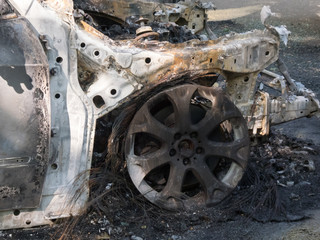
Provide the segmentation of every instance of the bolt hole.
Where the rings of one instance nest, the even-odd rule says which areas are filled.
[[[51,137],[55,137],[56,133],[52,128],[51,131]]]
[[[59,166],[55,163],[51,165],[51,169],[56,170],[58,167]]]
[[[27,225],[30,225],[31,223],[30,219],[29,221],[28,219],[26,222]]]
[[[56,99],[59,99],[61,97],[60,93],[56,93],[55,96]]]
[[[83,41],[80,45],[81,48],[85,48],[86,46],[86,45]]]
[[[303,114],[303,111],[299,112],[302,114]]]
[[[238,99],[241,100],[241,96],[239,94]]]
[[[210,63],[214,62],[213,61],[212,57],[211,59],[210,57]]]
[[[116,95],[117,94],[117,90],[115,89],[111,89],[110,94],[112,95]]]
[[[235,58],[234,60],[234,64],[236,64],[237,60]]]
[[[265,54],[267,56],[271,53],[268,51],[266,51]]]
[[[145,62],[146,64],[150,64],[151,62],[151,58],[147,57],[145,60]]]
[[[97,58],[100,54],[100,53],[97,49],[95,52],[94,50],[94,54]]]
[[[245,77],[244,80],[244,82],[248,82],[249,81],[249,77]]]
[[[104,104],[105,106],[105,101],[103,99],[100,95],[98,95],[94,97],[93,100],[94,103],[97,108],[101,108]]]
[[[17,210],[14,210],[13,214],[16,216],[20,215],[20,210],[16,209]]]
[[[56,58],[56,62],[60,64],[61,63],[63,62],[63,58],[59,56],[59,57]]]
[[[197,14],[197,18],[200,18],[200,14]]]

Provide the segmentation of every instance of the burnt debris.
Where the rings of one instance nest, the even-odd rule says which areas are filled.
[[[189,30],[184,27],[176,25],[159,23],[154,22],[149,25],[152,27],[153,31],[159,33],[159,41],[168,41],[171,43],[181,43],[189,40],[196,39],[200,39],[199,35],[194,34]],[[118,24],[114,24],[110,26],[108,25],[99,25],[99,30],[106,35],[112,39],[117,40],[121,40],[134,39],[136,36],[136,31],[140,26],[136,24],[131,24],[127,26],[122,26]]]
[[[107,36],[114,40],[125,40],[132,39],[136,38],[136,32],[141,26],[135,21],[127,21],[127,23],[121,24],[116,22],[111,19],[101,15],[97,15],[91,12],[85,12],[79,9],[75,11],[75,18],[86,21],[90,25],[94,27]],[[153,32],[159,33],[159,41],[168,41],[171,43],[180,43],[185,42],[189,40],[196,39],[200,39],[200,35],[194,33],[185,26],[180,26],[174,23],[150,22],[152,23],[147,24],[152,28]]]

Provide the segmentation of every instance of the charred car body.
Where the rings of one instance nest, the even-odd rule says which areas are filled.
[[[250,137],[268,135],[270,125],[316,114],[319,109],[319,103],[312,92],[290,78],[285,69],[282,76],[263,70],[277,60],[282,30],[267,25],[265,30],[230,35],[206,41],[196,39],[176,44],[158,40],[159,34],[143,23],[145,19],[186,26],[195,33],[203,31],[210,35],[206,25],[205,5],[192,1],[164,4],[147,1],[117,1],[107,0],[75,1],[76,6],[88,11],[90,15],[78,9],[74,10],[74,2],[67,0],[27,1],[1,0],[0,19],[0,87],[0,229],[18,228],[49,224],[55,219],[81,214],[90,195],[88,182],[97,123],[98,119],[111,118],[112,132],[108,142],[120,156],[124,156],[129,174],[137,189],[150,201],[162,207],[175,209],[211,206],[220,202],[237,186],[247,165]],[[134,39],[114,41],[96,29],[94,22],[107,19],[118,22],[138,21],[140,26]],[[150,6],[152,14],[142,12]],[[123,138],[117,137],[119,132],[123,132]]]

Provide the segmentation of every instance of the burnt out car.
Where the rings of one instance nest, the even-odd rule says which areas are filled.
[[[20,228],[49,224],[55,219],[78,215],[84,210],[89,197],[89,179],[94,147],[97,143],[97,126],[111,130],[102,138],[107,139],[97,154],[113,154],[121,159],[137,189],[152,203],[167,209],[190,209],[215,205],[223,200],[237,185],[247,167],[250,137],[268,136],[270,125],[318,113],[319,103],[313,92],[291,79],[281,62],[282,76],[263,70],[278,59],[280,41],[286,29],[266,25],[266,30],[227,35],[216,40],[206,25],[206,8],[214,7],[195,1],[182,1],[175,3],[158,3],[154,1],[126,1],[96,0],[86,1],[56,0],[36,1],[0,0],[0,101],[0,229]],[[134,26],[134,37],[130,31],[125,39],[119,38],[113,39],[103,34],[115,22],[128,28]],[[187,39],[170,38],[172,31],[178,29],[187,35]],[[159,23],[157,32],[147,24],[147,20]],[[206,35],[209,40],[204,41],[199,35]],[[103,119],[106,125],[98,124]]]

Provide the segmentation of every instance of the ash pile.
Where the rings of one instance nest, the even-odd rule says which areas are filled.
[[[319,170],[319,147],[310,142],[303,141],[285,136],[276,132],[271,134],[266,142],[251,147],[249,166],[240,184],[230,197],[222,203],[221,211],[224,212],[223,216],[230,217],[230,214],[240,213],[261,222],[274,221],[297,221],[308,217],[307,210],[315,209],[319,206],[320,194],[319,196],[320,188],[319,184],[320,180]]]
[[[99,204],[93,206],[96,211],[91,212],[89,216],[91,223],[98,229],[110,228],[113,235],[120,238],[130,235],[132,229],[139,229],[143,226],[147,229],[140,230],[146,234],[163,236],[175,233],[180,234],[196,226],[213,226],[212,224],[223,222],[236,221],[245,218],[260,222],[284,222],[299,221],[310,217],[309,212],[320,207],[320,175],[318,170],[320,166],[319,157],[320,147],[310,142],[288,137],[277,132],[273,132],[267,140],[251,147],[249,165],[247,170],[241,182],[229,197],[213,208],[201,209],[189,212],[170,212],[149,203],[132,188],[130,181],[126,181],[126,173],[119,178],[110,179],[106,187],[108,194],[103,195]],[[108,222],[104,225],[100,224],[102,220]],[[98,180],[105,181],[104,176]],[[141,215],[138,222],[136,217]],[[96,154],[97,160],[100,154]],[[108,207],[103,207],[106,203]]]
[[[275,221],[298,221],[308,217],[307,210],[316,209],[320,207],[320,175],[318,170],[320,166],[320,147],[315,145],[310,141],[304,141],[297,139],[288,137],[277,132],[272,132],[268,139],[253,146],[251,146],[249,163],[247,171],[238,186],[229,197],[213,208],[207,209],[200,209],[196,211],[198,216],[204,216],[213,221],[226,221],[230,219],[235,219],[240,215],[262,222]],[[121,220],[121,215],[126,216],[131,215],[134,220],[136,213],[142,211],[148,216],[156,214],[163,215],[167,218],[169,214],[173,218],[185,217],[190,214],[194,217],[194,213],[172,213],[162,210],[147,202],[138,194],[133,194],[135,191],[130,182],[125,180],[128,176],[122,171],[120,171],[121,178],[111,179],[105,179],[105,173],[103,179],[109,181],[109,185],[117,186],[118,191],[113,191],[111,188],[101,201],[113,207],[102,209],[110,216],[116,215],[115,218]],[[104,163],[105,154],[95,152],[95,162],[99,168],[99,163]],[[119,203],[120,198],[122,212],[117,211]],[[107,135],[103,130],[101,136]],[[102,210],[99,203],[98,212]],[[127,201],[129,196],[133,201]],[[97,151],[99,144],[96,144]]]

